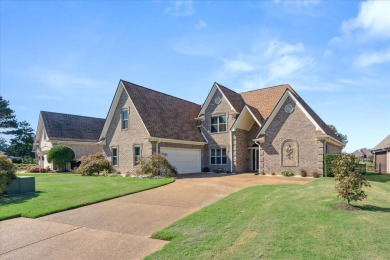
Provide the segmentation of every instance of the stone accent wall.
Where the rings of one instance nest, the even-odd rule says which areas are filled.
[[[137,112],[133,103],[128,96],[127,93],[123,90],[112,120],[108,130],[105,142],[106,143],[103,148],[108,160],[112,161],[112,147],[118,147],[118,166],[112,166],[113,169],[122,173],[131,172],[134,168],[134,152],[133,145],[141,145],[141,156],[147,156],[152,154],[152,144],[146,139],[149,135],[138,113]],[[128,129],[121,130],[121,111],[125,108],[129,108],[129,114]]]
[[[230,128],[236,120],[236,114],[232,111],[230,106],[228,102],[218,90],[217,90],[211,100],[211,101],[205,111],[205,120],[201,128],[201,131],[208,141],[208,145],[204,146],[204,152],[202,156],[205,162],[201,167],[207,166],[212,171],[218,169],[231,170],[231,160],[230,156],[231,152],[230,141]],[[227,164],[221,165],[210,165],[210,149],[214,148],[226,148],[227,156]],[[226,115],[227,123],[226,132],[218,133],[211,133],[211,117],[215,115]],[[214,100],[217,96],[221,98],[221,104],[215,104]]]
[[[306,169],[310,175],[314,170],[321,174],[323,173],[323,143],[317,140],[315,133],[315,127],[312,123],[293,101],[289,98],[288,98],[268,128],[265,134],[265,141],[260,148],[260,171],[263,171],[267,174],[274,172],[279,175],[283,170],[290,170],[298,175],[300,167]],[[298,151],[292,151],[298,155],[296,166],[282,166],[282,156],[288,156],[288,154],[281,150],[283,143],[288,140],[296,143]],[[291,114],[285,112],[284,107],[287,104],[291,104],[295,107]],[[294,160],[296,158],[290,158],[290,160]]]

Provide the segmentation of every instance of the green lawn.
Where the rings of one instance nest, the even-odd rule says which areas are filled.
[[[9,197],[0,197],[0,220],[20,216],[34,218],[45,215],[98,202],[125,195],[157,187],[174,181],[174,178],[152,179],[140,179],[117,177],[102,177],[82,176],[75,174],[20,174],[23,176],[35,176],[36,188],[37,193],[34,195],[28,195]]]
[[[331,206],[342,202],[335,195],[334,180],[329,178],[322,178],[301,186],[297,185],[258,186],[245,189],[231,195],[201,210],[178,221],[153,235],[156,238],[171,240],[163,249],[151,255],[146,259],[256,259],[260,258],[273,259],[389,259],[390,253],[390,176],[369,176],[373,188],[367,188],[368,199],[358,204],[365,210],[357,211],[332,210]]]

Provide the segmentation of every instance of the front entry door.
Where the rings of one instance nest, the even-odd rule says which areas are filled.
[[[259,148],[257,147],[253,147],[252,150],[252,170],[254,171],[258,171],[259,167]]]

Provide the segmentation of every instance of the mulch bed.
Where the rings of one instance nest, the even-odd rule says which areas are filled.
[[[337,204],[332,206],[333,209],[343,210],[352,211],[358,211],[363,210],[363,209],[357,206],[350,205],[343,203],[341,204]]]

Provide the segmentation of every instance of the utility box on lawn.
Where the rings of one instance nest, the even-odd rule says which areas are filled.
[[[6,192],[6,194],[10,196],[13,195],[26,194],[31,193],[35,193],[35,177],[27,176],[20,176],[15,179],[14,178],[8,186]]]

